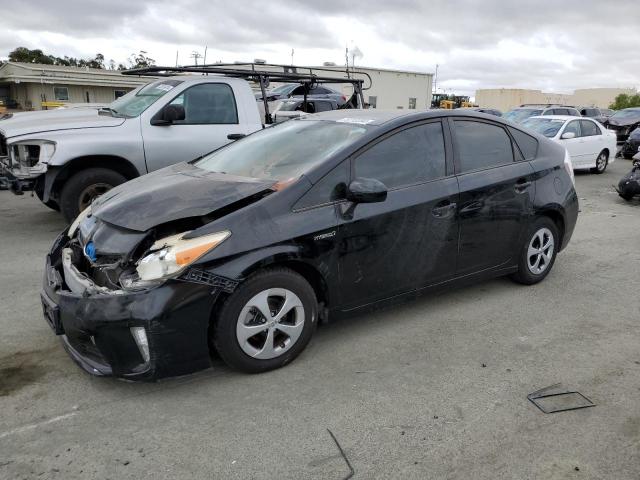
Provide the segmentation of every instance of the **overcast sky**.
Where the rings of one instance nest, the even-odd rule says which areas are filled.
[[[541,89],[545,91],[570,92],[577,88],[600,87],[636,87],[640,85],[640,2],[636,0],[481,0],[371,0],[367,1],[243,0],[234,1],[202,0],[2,0],[0,19],[0,58],[5,58],[16,45],[42,49],[57,56],[93,57],[98,51],[108,59],[123,63],[133,51],[144,50],[159,64],[175,65],[177,50],[180,64],[193,63],[189,56],[194,50],[202,54],[208,45],[207,62],[264,59],[272,63],[290,63],[293,48],[295,64],[317,65],[329,60],[343,66],[345,46],[358,47],[364,56],[356,59],[356,65],[434,72],[438,63],[438,85],[448,90],[473,94],[477,88],[512,87]]]

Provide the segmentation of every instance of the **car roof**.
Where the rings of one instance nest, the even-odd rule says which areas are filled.
[[[411,121],[418,121],[424,119],[454,116],[458,117],[465,116],[481,119],[488,120],[499,123],[507,123],[499,117],[468,109],[449,109],[414,110],[394,109],[387,110],[379,109],[340,109],[335,110],[313,114],[305,117],[305,120],[317,120],[340,121],[346,123],[354,123],[378,126],[398,120],[401,120],[407,123]]]
[[[539,115],[537,116],[533,116],[528,119],[539,119],[537,118],[544,119],[566,120],[570,120],[581,119],[593,121],[594,120],[588,117],[583,117],[564,115]]]

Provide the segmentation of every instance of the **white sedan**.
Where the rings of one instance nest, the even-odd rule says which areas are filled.
[[[593,173],[602,174],[606,169],[608,164],[614,162],[616,151],[616,134],[606,129],[603,125],[596,121],[586,117],[564,116],[533,116],[520,125],[542,134],[564,146],[569,153],[574,169],[589,169]]]

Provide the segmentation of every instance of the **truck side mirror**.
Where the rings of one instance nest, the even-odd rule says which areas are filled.
[[[151,121],[151,125],[161,126],[165,126],[170,125],[178,121],[184,120],[186,116],[184,107],[181,105],[171,104],[166,106],[162,109],[153,117]]]

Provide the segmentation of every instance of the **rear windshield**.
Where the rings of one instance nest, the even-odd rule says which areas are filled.
[[[543,110],[537,109],[515,109],[505,113],[502,117],[506,119],[518,123],[532,116],[536,116],[541,114]]]
[[[160,98],[182,82],[179,80],[165,80],[146,85],[132,95],[126,95],[116,100],[109,105],[109,110],[115,115],[129,118],[138,116],[142,113]]]
[[[546,137],[551,138],[555,137],[559,130],[561,129],[565,122],[565,120],[558,119],[540,118],[532,118],[522,122],[522,126],[529,129],[539,133]]]
[[[257,132],[245,138],[213,152],[193,164],[198,167],[209,171],[237,176],[282,181],[294,180],[338,151],[353,143],[365,134],[369,127],[358,124],[343,123],[317,120],[293,120]]]

